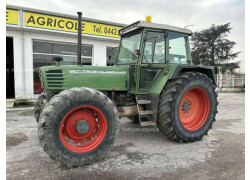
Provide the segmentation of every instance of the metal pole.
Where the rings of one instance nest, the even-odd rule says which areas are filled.
[[[220,75],[219,79],[220,77],[219,85],[220,91],[222,88],[222,73],[220,73],[219,77]]]
[[[24,27],[23,21],[24,23],[23,19],[23,15],[22,17],[23,12],[24,11],[20,10],[20,15],[19,13],[20,17],[19,15],[20,19],[20,23],[21,21],[20,26],[22,27],[21,30],[21,47],[22,55],[21,59],[22,63],[22,71],[21,69],[22,75],[22,99],[26,99],[26,87],[25,87],[26,85],[25,81],[26,77],[24,76],[26,76],[25,71],[25,54],[24,56],[25,52],[24,53],[25,49],[24,51],[25,42],[23,26]],[[14,39],[13,37],[13,41],[14,43]],[[32,71],[32,75],[33,77],[33,73]],[[16,94],[15,97],[16,99]]]
[[[219,74],[217,74],[217,85],[219,88]]]
[[[241,84],[242,88],[244,83],[243,78],[243,73],[241,76],[242,84],[241,82],[242,86]]]
[[[231,76],[232,80],[232,87],[236,86],[235,85],[234,81],[235,79],[234,80],[234,75]]]
[[[77,12],[78,16],[78,40],[77,55],[77,65],[81,65],[81,52],[82,36],[82,12]]]

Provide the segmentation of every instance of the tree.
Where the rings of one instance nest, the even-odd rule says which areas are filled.
[[[236,43],[227,39],[227,38],[230,33],[231,28],[229,23],[226,24],[222,25],[211,25],[211,27],[194,33],[191,39],[192,43],[192,55],[193,63],[196,64],[214,66],[221,66],[224,72],[228,69],[228,70],[233,71],[233,69],[239,68],[239,62],[233,62],[231,61],[238,57],[239,52],[232,52],[232,49]]]

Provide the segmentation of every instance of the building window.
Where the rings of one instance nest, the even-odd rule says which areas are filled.
[[[76,65],[77,63],[77,45],[75,44],[58,43],[42,41],[38,41],[34,40],[33,43],[33,56],[34,78],[34,93],[37,94],[41,92],[43,90],[39,87],[41,87],[39,83],[39,75],[38,73],[39,67],[46,66],[50,66],[55,64],[55,61],[53,61],[53,57],[59,56],[63,58],[63,60],[61,64],[66,65]],[[81,61],[83,65],[92,65],[92,45],[89,45],[83,44],[81,48]]]
[[[106,50],[106,62],[107,66],[109,66],[113,65],[116,59],[117,54],[118,50],[118,47],[107,47]]]
[[[54,56],[59,56],[63,57],[63,59],[62,64],[67,65],[72,65],[77,64],[77,45],[75,44],[69,44],[57,43],[49,42],[37,41],[33,41],[33,55],[34,67],[37,67],[51,65],[56,63],[52,61]],[[92,45],[85,45],[87,44],[81,46],[81,56],[82,64],[87,65],[92,65]]]

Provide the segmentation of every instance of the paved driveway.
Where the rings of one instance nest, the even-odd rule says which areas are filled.
[[[244,164],[245,160],[244,145],[245,140],[244,111],[245,93],[219,93],[219,112],[212,130],[209,131],[208,136],[205,136],[202,141],[192,143],[184,144],[173,142],[169,140],[156,128],[139,128],[129,120],[125,118],[121,120],[120,127],[120,131],[117,137],[114,147],[105,160],[89,166],[71,169],[65,169],[49,158],[43,151],[39,144],[37,134],[37,124],[33,115],[33,110],[29,108],[14,110],[7,109],[7,179],[108,179],[141,179],[145,178],[152,179],[202,179],[244,179],[245,168]]]

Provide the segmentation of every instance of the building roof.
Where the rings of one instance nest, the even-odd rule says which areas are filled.
[[[73,15],[67,14],[54,12],[48,11],[32,8],[25,7],[21,6],[9,5],[7,3],[6,8],[21,10],[31,12],[35,12],[39,13],[52,15],[57,16],[63,17],[67,18],[78,19],[77,13],[74,13],[77,15]],[[85,15],[83,12],[82,20],[93,22],[101,23],[117,26],[123,27],[127,25],[125,24],[119,23],[108,21],[96,19],[90,18],[85,17]]]
[[[134,30],[138,29],[142,27],[148,28],[159,29],[169,30],[177,32],[184,33],[190,35],[192,35],[192,31],[188,29],[178,27],[164,24],[153,23],[145,21],[138,21],[134,23],[124,27],[120,30],[119,29],[119,34],[122,35]]]
[[[77,36],[77,23],[78,17],[76,12],[74,15],[60,13],[36,9],[25,7],[10,5],[6,5],[6,30],[14,30],[26,32],[33,32],[51,34],[59,34],[67,36]],[[126,24],[111,22],[113,21],[107,21],[89,18],[86,18],[83,12],[82,22],[83,20],[83,31],[82,36],[88,38],[102,40],[108,40],[116,42],[120,39],[118,32],[122,27],[126,26]]]
[[[142,27],[149,28],[161,29],[170,30],[177,32],[185,33],[189,35],[193,34],[190,30],[173,26],[162,24],[153,23],[145,21],[138,21],[129,25],[118,23],[107,21],[100,20],[89,18],[84,17],[84,13],[82,19],[84,21],[85,21],[104,24],[114,26],[121,28],[119,31],[120,36],[121,35],[127,33],[133,30],[138,29]],[[76,19],[77,21],[78,17],[76,15],[72,15],[53,12],[36,9],[24,7],[9,5],[8,4],[6,8],[20,10],[24,12],[31,12],[38,13],[46,15],[50,15],[65,18]],[[44,27],[42,28],[27,26],[23,23],[23,14],[21,14],[19,22],[16,26],[8,26],[8,28],[13,29],[11,28],[18,29],[22,29],[26,31],[44,31],[54,33],[69,33],[67,32],[61,31],[57,31],[54,29]],[[90,34],[86,34],[82,33],[86,36],[91,36],[95,37],[102,38],[102,36],[98,36]],[[114,37],[107,37],[103,36],[103,37],[108,38],[114,39]]]

